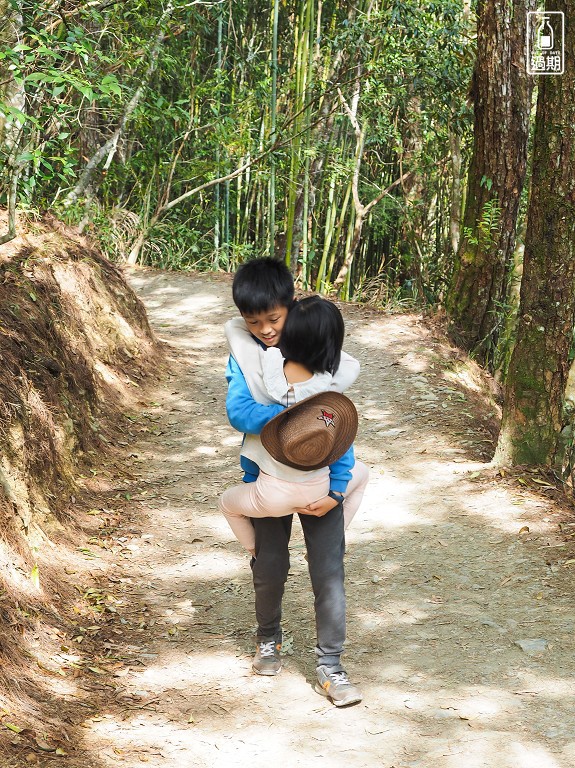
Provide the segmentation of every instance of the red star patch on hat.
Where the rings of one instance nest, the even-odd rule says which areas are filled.
[[[330,413],[322,409],[321,412],[321,416],[316,417],[320,420],[323,420],[328,428],[331,424],[335,429],[335,425],[334,421],[335,417],[333,413]]]

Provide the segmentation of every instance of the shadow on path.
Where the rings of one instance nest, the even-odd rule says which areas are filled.
[[[364,704],[340,711],[313,692],[314,638],[312,602],[301,534],[295,524],[284,624],[288,640],[284,671],[274,679],[251,674],[253,601],[248,560],[217,511],[218,494],[239,480],[238,453],[241,438],[227,425],[224,403],[226,350],[222,325],[233,313],[229,278],[132,271],[130,281],[145,303],[155,332],[169,344],[174,367],[167,383],[134,419],[142,438],[130,447],[130,493],[139,510],[115,535],[125,539],[121,561],[110,562],[109,583],[115,609],[99,638],[115,662],[107,667],[97,712],[86,720],[83,749],[98,756],[98,768],[147,765],[173,768],[234,765],[256,768],[279,762],[288,768],[324,764],[344,768],[567,768],[575,763],[574,666],[574,624],[568,561],[574,550],[556,535],[559,513],[545,498],[495,480],[488,470],[494,414],[457,370],[444,345],[413,316],[382,316],[367,310],[343,307],[349,333],[348,350],[362,360],[362,375],[351,394],[362,416],[356,453],[371,467],[366,499],[348,534],[347,570],[348,614],[347,669],[365,692]]]

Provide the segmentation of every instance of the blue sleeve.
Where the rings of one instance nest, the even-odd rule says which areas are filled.
[[[354,446],[352,445],[342,457],[330,465],[330,490],[339,493],[345,494],[349,482],[352,478],[352,470],[355,464]]]
[[[253,397],[249,389],[244,376],[236,360],[230,356],[226,370],[226,378],[228,382],[228,390],[226,400],[226,410],[230,425],[241,433],[259,434],[268,421],[284,410],[284,406],[277,404],[265,405],[257,402]]]

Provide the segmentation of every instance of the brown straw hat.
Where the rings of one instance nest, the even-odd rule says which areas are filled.
[[[342,394],[333,391],[329,391],[309,397],[286,409],[268,422],[261,432],[261,442],[272,457],[281,463],[300,470],[313,470],[328,466],[342,456],[352,444],[356,436],[358,425],[358,417],[356,409],[351,400]]]

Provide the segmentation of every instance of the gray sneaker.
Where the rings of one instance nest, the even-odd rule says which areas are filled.
[[[277,635],[270,638],[263,638],[258,641],[255,655],[252,664],[252,668],[257,674],[264,675],[275,675],[280,672],[282,665],[281,657],[280,653],[282,644],[282,635],[281,632]]]
[[[343,707],[361,702],[363,697],[359,689],[350,682],[344,669],[340,666],[335,667],[319,666],[317,669],[317,677],[318,681],[315,685],[315,691],[330,699],[336,707]]]

